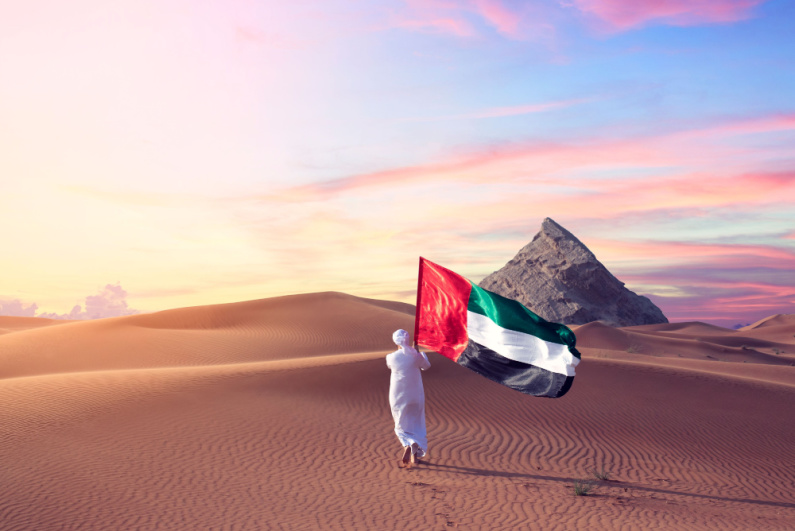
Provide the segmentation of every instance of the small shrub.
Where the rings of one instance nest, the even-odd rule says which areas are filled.
[[[630,353],[639,353],[640,351],[639,347],[635,345],[631,345],[627,348],[627,352]]]
[[[588,496],[595,490],[596,486],[593,481],[584,479],[574,480],[573,489],[575,496]]]
[[[609,481],[610,473],[603,466],[599,469],[593,469],[592,474],[597,480],[604,481]]]
[[[772,350],[775,355],[778,355],[782,352],[777,348],[773,348]]]

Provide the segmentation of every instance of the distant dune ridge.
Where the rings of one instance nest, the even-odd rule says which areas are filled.
[[[559,323],[577,325],[597,321],[601,321],[611,326],[626,326],[665,323],[669,322],[662,311],[646,297],[638,295],[628,289],[600,263],[593,253],[571,233],[550,218],[545,218],[540,230],[528,244],[524,247],[502,268],[484,278],[479,285],[483,288],[511,299],[517,300],[546,320]]]
[[[612,328],[601,323],[573,326],[583,358],[573,389],[563,398],[551,400],[532,398],[492,382],[431,352],[431,369],[424,374],[429,438],[428,462],[408,471],[395,468],[399,448],[388,406],[389,372],[384,363],[395,328],[413,328],[413,306],[329,292],[181,309],[83,322],[0,317],[0,467],[0,530],[92,529],[437,529],[795,529],[793,441],[795,437],[795,315],[776,315],[736,331],[696,322]],[[573,481],[589,477],[598,484],[595,496],[574,497]],[[604,468],[610,481],[596,481],[592,471]]]

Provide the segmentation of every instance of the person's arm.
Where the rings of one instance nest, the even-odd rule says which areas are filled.
[[[429,369],[431,365],[425,353],[418,350],[414,350],[419,354],[417,362],[418,368],[423,371]]]

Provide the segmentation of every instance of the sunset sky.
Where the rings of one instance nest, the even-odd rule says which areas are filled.
[[[27,315],[66,314],[92,296],[142,312],[328,290],[413,303],[420,254],[476,281],[506,264],[549,216],[575,234],[629,288],[652,299],[671,321],[698,320],[728,326],[795,310],[795,3],[787,0],[396,0],[367,2],[359,0],[29,0],[0,7],[0,313]]]

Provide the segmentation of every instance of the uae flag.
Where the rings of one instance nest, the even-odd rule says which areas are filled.
[[[420,261],[415,328],[415,341],[421,346],[437,352],[491,380],[530,395],[554,398],[563,396],[571,387],[575,373],[574,369],[580,360],[580,353],[575,349],[576,336],[566,325],[548,322],[532,312],[520,303],[483,289],[461,276],[421,257]]]

